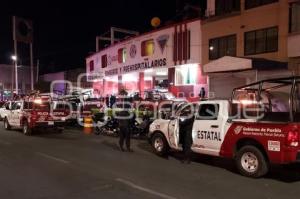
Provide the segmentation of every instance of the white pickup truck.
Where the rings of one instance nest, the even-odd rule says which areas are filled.
[[[300,135],[299,131],[300,127],[300,98],[294,94],[300,90],[300,77],[295,78],[276,79],[262,81],[258,83],[235,89],[233,95],[233,99],[239,99],[239,101],[233,100],[216,100],[200,101],[195,105],[187,104],[175,113],[172,119],[156,119],[151,125],[149,131],[149,138],[152,146],[156,154],[161,155],[166,155],[170,149],[178,151],[182,151],[182,146],[180,136],[186,132],[179,132],[179,120],[191,115],[195,116],[192,132],[193,143],[191,149],[196,153],[229,158],[234,158],[238,169],[241,174],[250,177],[259,177],[267,173],[271,164],[288,164],[300,161]],[[278,111],[278,107],[283,106],[275,97],[277,93],[282,98],[285,87],[289,93],[287,100],[287,106],[290,105],[290,110],[284,110]],[[247,118],[243,117],[236,117],[236,105],[240,105],[242,110],[248,107],[251,117],[256,114],[260,116]],[[265,105],[265,108],[258,108],[258,105]],[[280,89],[279,93],[276,89]]]
[[[9,109],[10,109],[13,102],[12,101],[8,101],[4,103],[0,109],[0,120],[4,119],[7,115],[8,111],[9,113]]]

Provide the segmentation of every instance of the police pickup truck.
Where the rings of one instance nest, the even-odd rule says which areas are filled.
[[[187,132],[180,132],[180,120],[195,116],[192,132],[193,143],[191,149],[196,153],[229,158],[234,158],[236,163],[237,168],[242,175],[255,178],[265,175],[268,171],[271,164],[288,164],[300,161],[300,84],[300,77],[291,77],[289,78],[271,79],[262,81],[234,89],[231,100],[215,100],[201,101],[195,104],[187,104],[175,112],[175,115],[168,119],[156,119],[151,125],[149,131],[149,137],[155,153],[159,155],[166,155],[169,149],[180,151],[182,150],[182,136]]]
[[[42,128],[54,128],[61,133],[65,124],[65,120],[68,114],[65,110],[57,110],[59,109],[54,110],[51,108],[52,104],[52,100],[48,97],[44,96],[35,96],[33,97],[25,97],[25,99],[13,102],[11,107],[7,107],[7,113],[4,118],[4,125],[5,129],[9,130],[12,128],[21,129],[25,135],[31,135],[35,129]]]

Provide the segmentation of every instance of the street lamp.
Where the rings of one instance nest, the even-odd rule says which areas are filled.
[[[16,91],[16,94],[18,94],[18,78],[17,63],[17,56],[16,55],[12,55],[11,58],[14,62],[15,77],[15,82],[16,86],[15,84]],[[13,93],[12,91],[12,95],[13,97]],[[12,75],[13,77],[13,74]]]
[[[12,55],[11,58],[13,61],[17,61],[17,56],[16,55]]]

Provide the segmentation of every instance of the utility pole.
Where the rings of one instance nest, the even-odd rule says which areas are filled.
[[[34,88],[34,77],[33,62],[33,44],[31,41],[30,46],[30,65],[31,69],[30,67],[31,82],[31,89],[33,92]]]
[[[14,47],[14,56],[11,58],[14,60],[15,80],[15,84],[16,94],[18,94],[18,77],[17,62],[18,57],[17,54],[17,46],[16,31],[16,18],[17,17],[13,16],[13,31]]]

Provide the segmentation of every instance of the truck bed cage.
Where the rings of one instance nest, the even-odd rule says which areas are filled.
[[[257,97],[256,101],[260,101],[262,91],[268,91],[280,88],[289,85],[291,85],[291,89],[289,95],[289,102],[288,100],[289,108],[289,118],[291,122],[295,122],[295,113],[293,113],[294,107],[293,108],[295,99],[296,101],[294,94],[295,93],[297,88],[297,84],[300,83],[300,76],[293,76],[289,77],[279,78],[267,79],[263,80],[233,89],[231,98],[231,102],[233,102],[235,94],[238,91],[256,91],[257,93]],[[262,88],[267,84],[276,84],[278,85],[273,85],[266,88]]]

